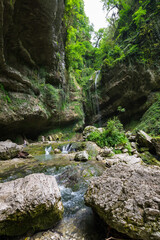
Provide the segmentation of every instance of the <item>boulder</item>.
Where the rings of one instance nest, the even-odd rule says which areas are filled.
[[[86,148],[85,149],[88,153],[90,157],[91,155],[92,159],[96,159],[96,158],[99,153],[101,149],[98,145],[97,147],[97,144],[93,142],[87,141],[86,144]]]
[[[57,154],[61,153],[61,150],[57,148],[55,150],[54,148],[54,153]]]
[[[33,174],[10,182],[0,183],[0,235],[4,235],[13,236],[21,235],[30,231],[34,232],[34,231],[47,229],[51,227],[57,223],[62,217],[63,211],[63,205],[62,205],[60,192],[56,181],[54,176],[47,176],[43,174]]]
[[[120,163],[122,163],[130,165],[138,164],[138,165],[143,163],[142,159],[138,156],[140,155],[133,155],[131,156],[127,153],[122,153],[124,154],[120,153],[122,154],[115,154],[109,157],[110,156],[106,157],[103,157],[100,153],[96,158],[96,160],[105,163],[107,167],[110,166]]]
[[[113,155],[114,153],[112,150],[112,148],[105,147],[100,151],[100,155],[103,157],[107,157]]]
[[[83,132],[83,138],[86,139],[87,139],[92,132],[97,132],[102,133],[104,130],[104,128],[97,128],[93,126],[89,126],[85,127],[85,128]]]
[[[136,140],[136,135],[135,135],[131,132],[129,131],[125,133],[126,136],[130,142],[135,142]]]
[[[119,163],[106,170],[103,175],[92,180],[85,195],[85,201],[88,206],[92,207],[95,212],[103,219],[106,224],[120,232],[128,235],[130,238],[148,240],[160,240],[160,169],[159,167],[153,166],[152,167],[144,165],[136,164],[127,164]]]
[[[152,141],[152,136],[151,138],[148,134],[141,130],[140,129],[137,133],[136,138],[137,142],[139,146],[139,147],[143,147],[147,148],[152,151],[154,151],[154,147]]]
[[[0,144],[0,160],[6,160],[11,159],[18,155],[18,154],[23,148],[23,146],[18,145],[9,140],[5,140],[7,141],[1,141]]]
[[[104,163],[108,165],[106,166],[111,166],[106,163],[107,159],[114,155],[114,151],[113,153],[112,148],[104,147],[104,148],[100,150],[98,155],[96,156],[96,160],[99,161],[103,162]]]
[[[74,160],[76,161],[80,161],[84,162],[88,160],[89,156],[87,152],[88,151],[80,151],[82,152],[78,152],[75,156]]]

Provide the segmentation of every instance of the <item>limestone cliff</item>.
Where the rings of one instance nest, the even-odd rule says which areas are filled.
[[[126,63],[120,63],[113,67],[103,66],[97,85],[98,99],[99,103],[99,116],[96,110],[95,112],[97,98],[94,85],[93,83],[90,89],[92,97],[91,101],[92,103],[92,108],[87,106],[86,114],[88,115],[88,119],[93,123],[99,121],[101,116],[102,123],[105,122],[109,118],[118,115],[124,123],[128,123],[131,119],[139,119],[143,114],[151,105],[154,101],[154,94],[159,91],[160,77],[158,73],[157,69],[144,67],[142,64],[135,64],[131,66]],[[122,107],[125,111],[121,111]],[[93,81],[94,84],[94,78]]]
[[[77,130],[83,123],[83,113],[80,96],[80,90],[74,88],[72,95],[76,94],[78,97],[73,100],[73,105],[70,104],[70,95],[67,90],[69,85],[66,75],[65,64],[65,53],[64,49],[66,32],[63,21],[64,7],[64,0],[45,0],[0,0],[0,138],[18,134],[27,135],[30,137],[36,137],[42,131],[52,129],[60,125],[66,126],[71,125],[76,125]]]
[[[104,68],[102,71],[102,85],[104,86],[101,94],[107,96],[101,103],[103,109],[106,104],[108,107],[102,110],[104,116],[111,116],[116,113],[120,115],[121,119],[122,119],[126,122],[132,119],[138,119],[148,108],[152,101],[149,101],[155,91],[158,91],[159,88],[160,78],[156,70],[150,68],[146,69],[143,65],[137,64],[131,66],[120,64],[113,68],[115,69],[110,69]],[[125,108],[125,113],[118,112],[118,106]]]
[[[100,119],[105,123],[108,118],[118,115],[123,122],[126,123],[134,119],[138,121],[155,100],[154,94],[160,91],[160,75],[159,77],[160,65],[160,35],[159,4],[157,0],[149,1],[138,1],[134,0],[132,1],[128,1],[128,12],[123,15],[126,9],[124,10],[120,2],[120,6],[124,12],[120,14],[115,33],[112,39],[108,38],[105,51],[100,76],[97,82],[96,90],[94,84],[96,81],[93,76],[93,82],[89,90],[92,96],[90,106],[86,106],[87,117],[90,123],[98,122]],[[135,17],[144,8],[144,14],[139,23],[135,22]],[[94,111],[96,101],[99,100],[98,106],[99,110]],[[119,46],[119,53],[113,49]],[[112,42],[111,47],[109,42]]]

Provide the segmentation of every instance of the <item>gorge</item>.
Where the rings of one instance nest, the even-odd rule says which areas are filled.
[[[107,28],[95,32],[94,42],[91,42],[91,35],[94,31],[93,27],[85,13],[83,0],[0,0],[0,185],[0,238],[7,240],[115,240],[123,239],[154,240],[160,240],[160,193],[158,187],[160,176],[160,71],[160,5],[158,0],[147,0],[143,1],[129,0],[101,0],[107,10],[116,9],[117,15],[113,13],[108,20],[109,24]],[[57,197],[52,201],[51,194]]]

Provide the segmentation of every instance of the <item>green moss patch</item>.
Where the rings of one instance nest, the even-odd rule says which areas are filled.
[[[144,131],[153,136],[157,136],[160,135],[160,94],[158,94],[157,101],[151,105],[151,106],[145,113],[141,119],[139,124],[137,125],[136,129],[138,130],[140,129]]]

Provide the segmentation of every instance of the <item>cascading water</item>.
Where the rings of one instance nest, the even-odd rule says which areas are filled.
[[[100,71],[99,69],[96,73],[94,85],[95,87],[95,115],[99,115],[98,116],[99,123],[98,121],[99,124],[99,128],[101,125],[101,116],[100,112],[99,99],[97,88],[97,84],[100,73]]]
[[[62,149],[62,154],[67,154],[72,151],[72,144],[70,143],[68,144],[63,146]]]
[[[47,174],[54,175],[57,181],[61,192],[63,204],[65,210],[63,219],[60,224],[55,227],[53,231],[60,233],[63,237],[64,240],[83,240],[81,239],[88,240],[103,240],[104,233],[102,229],[96,224],[95,217],[91,209],[85,205],[84,200],[84,193],[85,193],[90,179],[92,175],[96,176],[99,175],[101,170],[93,166],[88,163],[80,163],[79,165],[73,166],[75,165],[62,167],[57,170],[55,168],[47,170]]]
[[[105,240],[105,233],[101,227],[98,224],[93,212],[92,212],[91,208],[87,207],[84,202],[84,195],[90,180],[93,176],[97,176],[101,175],[104,170],[104,168],[96,162],[79,163],[73,162],[69,165],[64,165],[64,159],[68,157],[67,155],[55,154],[49,154],[52,146],[47,146],[46,149],[48,151],[47,155],[34,156],[37,162],[37,167],[33,168],[32,164],[25,167],[21,173],[19,168],[15,168],[11,176],[7,177],[3,179],[4,182],[19,178],[34,173],[39,172],[43,172],[48,175],[52,175],[55,176],[61,192],[62,200],[65,209],[63,218],[59,224],[54,228],[47,231],[37,233],[31,238],[29,240],[33,239],[38,239],[42,240],[46,239],[75,240]],[[64,150],[68,152],[71,148],[71,146],[74,151],[74,145],[70,143],[62,145],[65,146]],[[22,240],[22,237],[14,237],[10,239],[10,240]],[[44,237],[43,238],[44,234],[51,234],[51,237]],[[9,240],[9,239],[7,236],[1,239],[4,240]],[[54,238],[54,234],[58,234],[59,238]],[[55,164],[57,161],[57,165]]]
[[[45,155],[49,155],[52,149],[51,145],[50,147],[46,147],[45,150]]]

